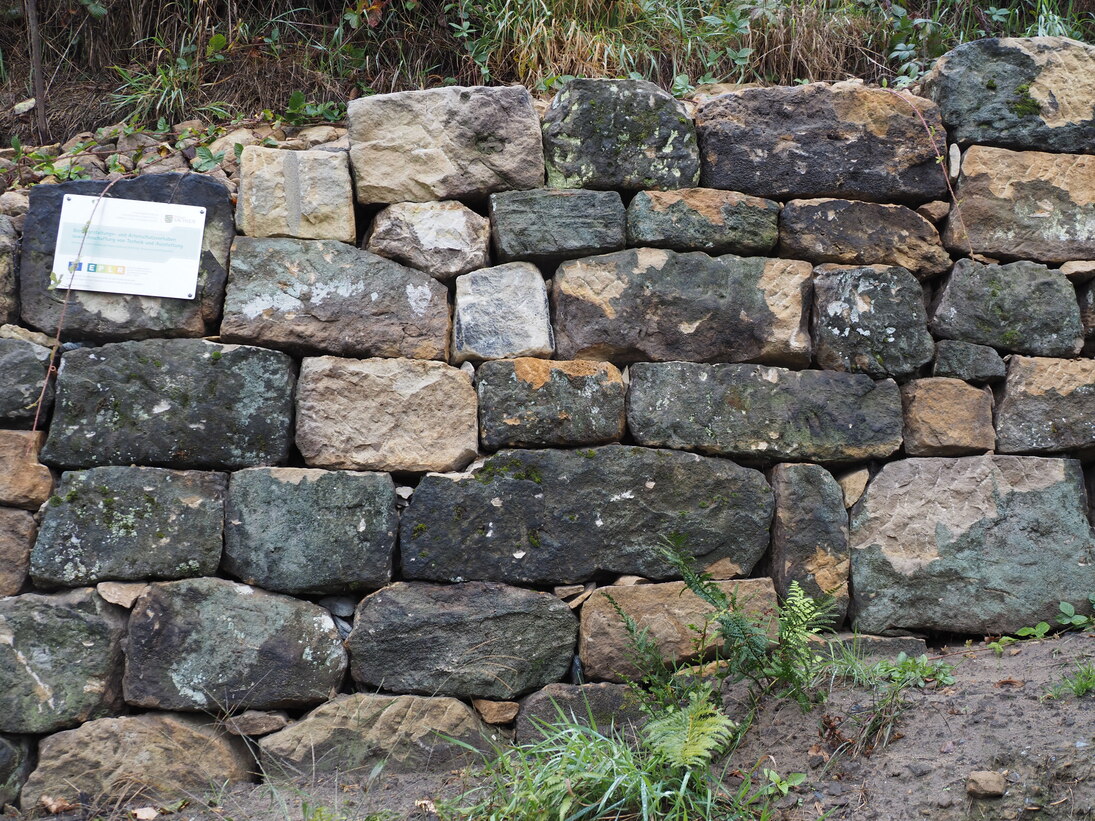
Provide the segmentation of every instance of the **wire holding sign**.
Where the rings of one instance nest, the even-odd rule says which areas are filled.
[[[202,207],[146,201],[76,195],[66,195],[62,207],[52,271],[53,280],[62,288],[183,299],[195,298],[206,210]]]

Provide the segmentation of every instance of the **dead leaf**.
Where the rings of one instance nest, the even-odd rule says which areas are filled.
[[[131,811],[131,816],[139,821],[152,821],[157,818],[160,813],[156,808],[148,806],[135,809]]]
[[[415,801],[415,808],[431,813],[436,813],[436,808],[434,802],[429,799],[420,799]]]
[[[994,686],[997,687],[1021,687],[1025,686],[1025,681],[1020,680],[1009,677],[996,682]]]
[[[47,812],[54,815],[66,812],[70,812],[78,809],[79,805],[71,802],[63,798],[55,798],[51,796],[43,794],[39,799],[39,803],[45,808]]]

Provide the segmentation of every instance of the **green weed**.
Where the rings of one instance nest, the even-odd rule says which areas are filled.
[[[1095,662],[1084,663],[1077,661],[1074,665],[1072,673],[1063,677],[1060,681],[1049,687],[1044,694],[1046,699],[1057,699],[1069,693],[1077,697],[1082,697],[1095,691]]]

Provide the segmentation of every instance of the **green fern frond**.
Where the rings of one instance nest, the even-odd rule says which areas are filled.
[[[710,688],[704,688],[691,694],[688,702],[678,710],[667,713],[647,723],[643,730],[647,745],[673,767],[690,768],[707,765],[715,755],[726,747],[738,725],[712,704]]]

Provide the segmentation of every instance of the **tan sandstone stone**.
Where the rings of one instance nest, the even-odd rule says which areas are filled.
[[[515,720],[520,708],[520,703],[511,701],[495,701],[484,699],[472,699],[472,705],[485,723],[494,725],[507,724]]]
[[[0,431],[0,504],[34,510],[47,500],[53,488],[53,478],[48,468],[38,462],[38,454],[46,435],[40,431]]]
[[[995,434],[992,422],[992,397],[988,392],[958,379],[943,377],[933,377],[910,381],[901,388],[904,413],[904,440],[906,453],[911,456],[952,456],[992,451],[995,444]]]
[[[843,492],[846,508],[851,508],[859,499],[865,490],[870,479],[870,469],[863,467],[838,475],[837,480]]]
[[[0,508],[0,597],[13,596],[19,593],[25,581],[29,565],[29,555],[36,533],[36,529],[33,517],[28,511]]]

